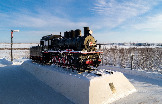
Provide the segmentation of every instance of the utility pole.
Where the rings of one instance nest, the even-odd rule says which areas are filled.
[[[131,54],[131,70],[133,70],[133,66],[134,54]]]
[[[11,30],[11,61],[13,61],[12,49],[13,41],[13,30]]]
[[[13,41],[13,32],[19,32],[19,30],[11,30],[11,61],[13,61],[13,55],[12,51]]]

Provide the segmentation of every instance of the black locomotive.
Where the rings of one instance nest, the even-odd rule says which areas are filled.
[[[90,28],[88,27],[84,27],[84,36],[81,36],[81,30],[78,29],[64,32],[64,36],[61,36],[61,32],[60,31],[60,35],[52,35],[43,36],[41,40],[40,41],[40,45],[31,47],[30,50],[30,58],[34,61],[36,61],[45,64],[56,64],[65,67],[69,67],[78,70],[83,71],[87,69],[90,69],[90,66],[97,67],[98,67],[101,62],[101,61],[100,57],[102,52],[98,51],[96,51],[96,41],[92,35],[92,31],[88,29]]]

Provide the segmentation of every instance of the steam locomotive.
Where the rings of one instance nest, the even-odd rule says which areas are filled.
[[[40,45],[31,47],[30,50],[30,58],[34,61],[45,64],[56,64],[63,67],[69,67],[75,69],[75,70],[84,71],[90,68],[91,67],[98,67],[101,62],[101,56],[102,52],[96,50],[96,41],[92,35],[92,31],[88,29],[90,28],[88,27],[84,27],[84,36],[81,36],[81,30],[79,29],[64,32],[64,36],[61,36],[61,32],[60,31],[60,35],[52,35],[43,36],[41,40],[40,41]]]

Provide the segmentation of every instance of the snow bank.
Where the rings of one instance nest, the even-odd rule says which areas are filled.
[[[23,48],[30,48],[32,46],[36,46],[39,44],[35,43],[21,43],[17,44],[19,43],[14,43],[13,46],[13,48],[22,48],[21,50],[13,50],[13,59],[25,58],[29,58],[29,55],[30,51],[28,50],[24,50]],[[5,49],[6,50],[0,50],[0,58],[10,59],[11,57],[11,52],[10,47],[11,49],[11,44],[9,43],[0,43],[0,48],[9,48],[9,50]]]
[[[13,50],[13,59],[18,59],[25,58],[29,58],[29,52],[30,54],[29,50]],[[0,58],[4,58],[10,60],[11,58],[11,50],[0,50]]]
[[[20,65],[25,61],[29,60],[30,59],[22,58],[20,59],[14,59],[12,65]]]
[[[33,74],[36,77],[45,83],[50,86],[56,91],[60,93],[72,101],[76,104],[99,104],[110,103],[114,101],[124,97],[136,91],[134,87],[121,72],[112,72],[111,74],[110,70],[105,70],[95,71],[91,73],[87,73],[87,72],[80,74],[76,74],[76,72],[67,71],[67,69],[65,69],[52,65],[54,66],[43,66],[36,63],[32,63],[29,59],[29,61],[24,62],[21,66],[26,70]],[[97,75],[94,73],[102,74],[102,76]]]
[[[6,58],[1,58],[3,59],[0,59],[0,67],[9,66],[7,65],[12,65],[12,62],[5,59]]]
[[[147,78],[155,79],[158,80],[162,80],[162,74],[161,74],[157,72],[149,72],[142,70],[133,70],[121,68],[112,66],[101,66],[98,68],[102,69],[106,69],[104,68],[109,69],[110,69],[114,71],[122,72],[122,73],[131,75],[136,76],[141,76]]]
[[[37,43],[13,43],[13,48],[30,48],[32,46],[37,46],[39,44]],[[0,43],[0,48],[11,48],[11,44],[9,43]]]
[[[22,59],[14,59],[11,63],[10,59],[2,58],[0,58],[0,67],[2,67],[14,65],[20,65],[25,61],[30,59],[20,58]]]

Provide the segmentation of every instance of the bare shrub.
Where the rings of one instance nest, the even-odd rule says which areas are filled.
[[[162,70],[162,48],[151,48],[147,47],[141,48],[122,48],[116,47],[113,47],[109,48],[103,48],[103,63],[106,65],[118,66],[124,68],[130,68],[143,70],[150,71],[157,71],[161,72]],[[131,65],[132,63],[132,67]]]

